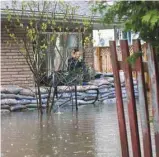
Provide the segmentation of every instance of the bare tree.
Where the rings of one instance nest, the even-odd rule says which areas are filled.
[[[55,94],[57,86],[61,84],[70,86],[75,79],[77,83],[82,79],[83,73],[82,71],[67,80],[69,71],[68,72],[67,64],[68,56],[70,56],[71,49],[67,47],[68,39],[67,37],[71,34],[75,34],[78,36],[78,40],[72,40],[70,44],[78,46],[74,42],[81,43],[81,50],[86,43],[92,39],[87,35],[84,34],[91,28],[92,21],[92,17],[88,19],[82,17],[80,20],[76,20],[76,11],[78,10],[78,6],[72,6],[64,2],[60,1],[11,1],[11,8],[7,7],[4,11],[7,18],[7,22],[5,26],[7,34],[11,37],[9,43],[13,43],[17,45],[19,52],[25,59],[33,75],[37,97],[37,103],[39,111],[43,114],[42,105],[42,100],[40,87],[43,83],[43,86],[47,87],[48,92],[47,105],[47,112],[51,111],[54,103]],[[22,36],[19,36],[18,31],[22,31]]]

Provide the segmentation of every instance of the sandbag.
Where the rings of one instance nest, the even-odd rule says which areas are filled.
[[[38,108],[37,104],[28,104],[24,106],[28,107],[26,108]],[[46,108],[46,104],[42,104],[42,107],[45,108]]]
[[[15,94],[11,94],[1,93],[0,97],[1,95],[1,99],[15,99],[16,97],[16,95]]]
[[[94,103],[94,100],[85,101],[83,100],[77,100],[77,104],[81,105],[90,104]],[[75,100],[72,101],[75,103]]]
[[[48,97],[48,94],[41,94],[41,98],[44,99]],[[37,95],[37,98],[39,98],[39,95]]]
[[[36,104],[38,102],[36,101],[38,100],[34,99],[29,102],[32,104]]]
[[[4,86],[6,87],[1,87],[1,93],[15,94],[18,94],[22,89],[22,88],[15,86]]]
[[[35,99],[35,97],[31,96],[19,95],[15,95],[15,98],[19,100],[23,99],[30,100]]]
[[[31,103],[31,100],[23,99],[22,100],[18,100],[18,103],[16,104],[22,105]]]
[[[2,99],[1,101],[1,105],[14,105],[18,103],[19,102],[15,99]]]
[[[28,89],[22,89],[19,94],[22,95],[29,96],[33,96],[34,98],[35,94],[32,90]]]
[[[1,109],[8,109],[9,111],[10,107],[9,105],[8,105],[1,105]]]
[[[86,93],[91,94],[97,94],[97,90],[87,90]]]
[[[27,109],[26,106],[22,105],[14,105],[16,106],[11,106],[10,109],[10,111],[14,112],[17,111],[22,111]]]
[[[85,101],[96,100],[97,97],[92,96],[88,96],[83,99]]]

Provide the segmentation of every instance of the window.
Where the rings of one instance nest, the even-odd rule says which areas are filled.
[[[42,69],[43,71],[47,72],[47,76],[51,76],[49,75],[53,72],[51,71],[63,71],[67,70],[67,63],[68,59],[71,55],[72,50],[74,47],[78,47],[81,51],[82,49],[82,34],[80,33],[69,33],[61,32],[56,34],[55,42],[49,45],[46,51],[46,61],[43,66]],[[47,36],[47,40],[51,40],[51,36],[52,34],[53,33],[49,32],[42,33]]]

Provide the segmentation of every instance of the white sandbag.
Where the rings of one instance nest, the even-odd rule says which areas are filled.
[[[91,100],[90,101],[78,100],[77,99],[77,104],[82,105],[87,104],[91,104],[95,102]],[[72,101],[75,103],[75,100]]]
[[[29,96],[33,96],[34,98],[35,94],[32,90],[28,89],[22,89],[19,94],[22,95]]]
[[[18,103],[16,104],[23,105],[31,103],[31,100],[23,99],[22,100],[18,100]]]
[[[97,93],[92,94],[88,93],[88,96],[92,96],[97,97]]]
[[[104,89],[99,89],[99,93],[101,94],[110,92],[109,89],[110,88],[106,88]]]
[[[38,102],[36,101],[38,100],[34,99],[29,102],[32,104],[36,104]]]
[[[82,100],[87,101],[94,100],[95,101],[97,97],[92,96],[88,96],[86,97]]]
[[[104,79],[98,79],[90,81],[89,84],[95,85],[96,86],[100,86],[106,84],[104,85],[109,84],[109,81],[108,80],[103,78]]]
[[[111,77],[107,78],[106,78],[109,84],[110,83],[114,83],[114,78],[109,78]]]
[[[19,102],[15,99],[2,99],[1,101],[1,105],[14,105],[18,103]]]
[[[14,105],[16,106],[11,106],[10,109],[12,112],[17,111],[21,111],[27,109],[26,106],[22,105]]]
[[[1,92],[3,93],[14,94],[18,94],[21,90],[23,88],[21,88],[17,86],[3,86],[5,87],[1,87]]]
[[[32,96],[19,95],[16,95],[15,98],[19,100],[24,99],[28,100],[32,100],[36,98]]]
[[[47,99],[42,99],[42,103],[47,103]]]
[[[41,98],[44,99],[48,97],[48,94],[41,94]],[[39,95],[37,95],[37,98],[39,98]]]
[[[101,96],[105,96],[103,95],[107,96],[113,94],[115,94],[115,91],[109,91],[111,92],[101,93],[100,94]]]
[[[1,93],[0,97],[1,95],[1,99],[15,99],[16,97],[16,95],[15,94],[11,94]]]
[[[87,90],[86,93],[92,94],[96,94],[97,92],[97,90]]]

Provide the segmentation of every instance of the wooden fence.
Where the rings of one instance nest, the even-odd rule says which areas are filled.
[[[95,70],[99,72],[112,72],[112,67],[110,55],[110,47],[98,47],[95,49],[94,62]],[[143,53],[143,61],[147,61],[146,48],[146,43],[142,45],[141,44],[141,48]],[[121,49],[120,46],[117,46],[116,48],[118,56],[118,60],[121,61],[122,59]],[[129,46],[129,51],[131,55],[133,52],[133,46],[131,46],[133,45]]]

